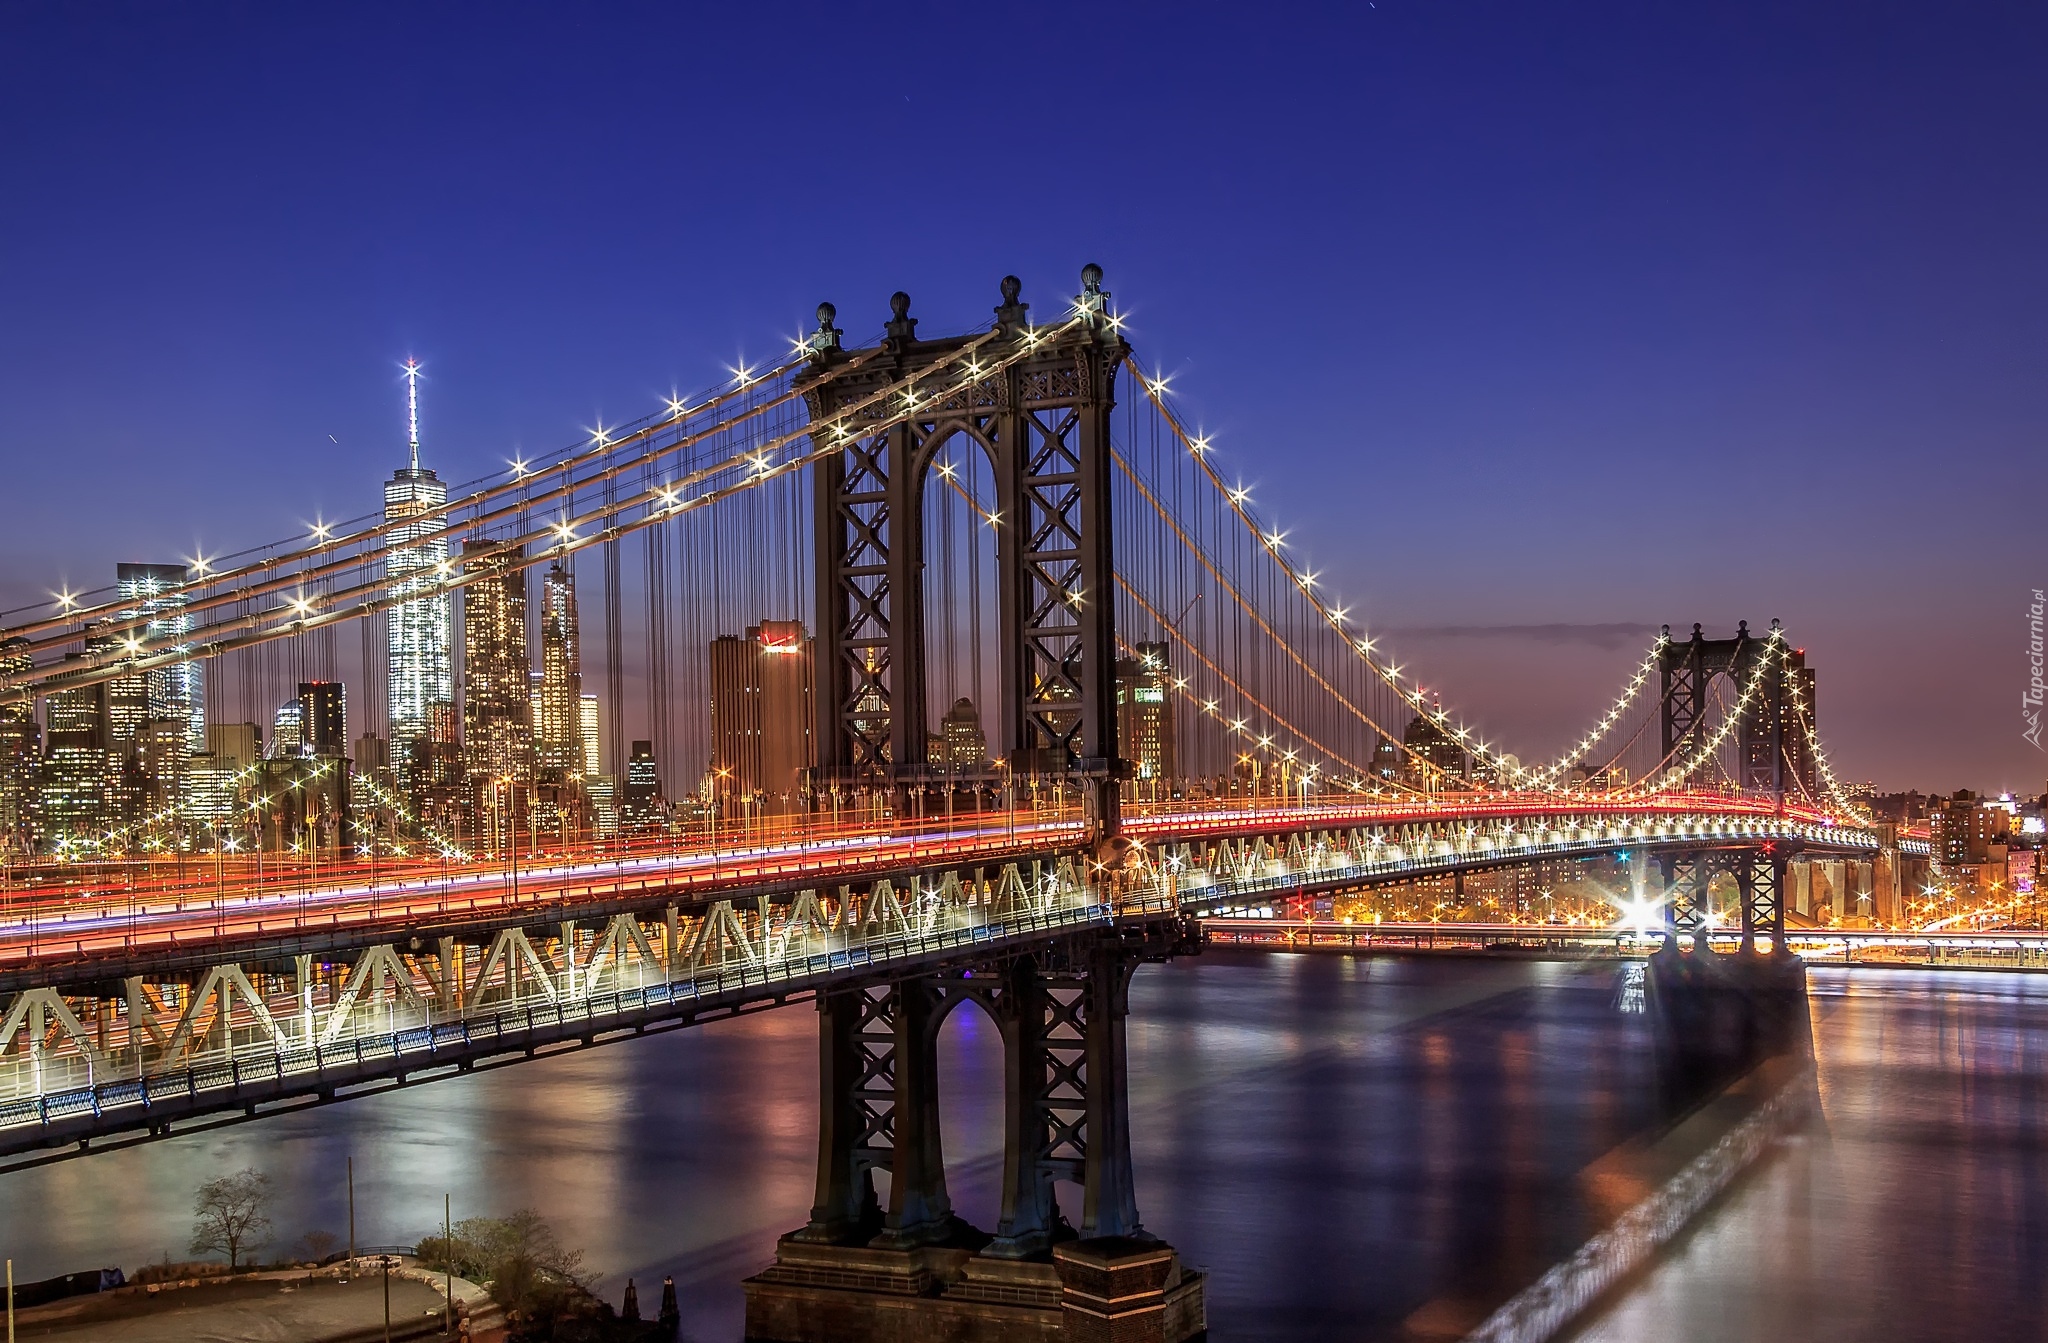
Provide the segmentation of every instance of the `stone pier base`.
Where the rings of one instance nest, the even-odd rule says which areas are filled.
[[[1185,1268],[1172,1248],[1158,1242],[1113,1237],[1061,1243],[1049,1261],[992,1259],[959,1248],[929,1247],[905,1250],[817,1245],[783,1237],[774,1264],[745,1283],[748,1343],[1185,1343],[1207,1337],[1202,1274]]]

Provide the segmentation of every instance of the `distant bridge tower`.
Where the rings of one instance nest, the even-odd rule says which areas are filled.
[[[1105,838],[1117,832],[1119,779],[1110,435],[1116,370],[1129,351],[1108,320],[1100,267],[1084,270],[1075,319],[1032,328],[1017,277],[1004,277],[992,331],[973,358],[1003,366],[964,384],[950,374],[914,381],[979,337],[919,340],[907,293],[895,293],[880,355],[842,350],[832,304],[821,304],[810,369],[800,382],[815,425],[893,383],[930,402],[912,418],[853,433],[815,468],[817,634],[816,741],[819,787],[887,786],[901,793],[936,784],[947,774],[927,761],[923,508],[925,476],[942,447],[957,434],[979,445],[994,469],[999,703],[985,720],[992,753],[1018,781],[1042,775],[1080,783]],[[885,420],[903,407],[893,396],[857,412],[853,420]]]
[[[1806,743],[1811,724],[1811,673],[1800,656],[1783,647],[1778,622],[1773,620],[1770,635],[1753,636],[1744,620],[1733,639],[1706,639],[1697,623],[1688,641],[1672,642],[1668,625],[1659,654],[1662,759],[1681,763],[1702,744],[1708,732],[1707,714],[1713,677],[1727,676],[1737,695],[1759,677],[1751,702],[1734,728],[1739,771],[1735,781],[1746,794],[1769,796],[1783,803],[1789,787],[1814,792],[1813,764]],[[1703,780],[1705,761],[1682,781],[1689,785]],[[1791,680],[1796,676],[1804,693],[1795,696]]]

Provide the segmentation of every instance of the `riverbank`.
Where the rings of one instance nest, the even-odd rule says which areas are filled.
[[[288,1270],[203,1278],[167,1284],[134,1285],[72,1297],[16,1313],[16,1338],[61,1343],[238,1343],[382,1343],[388,1313],[392,1343],[404,1340],[446,1340],[456,1336],[443,1328],[444,1319],[470,1317],[474,1341],[488,1343],[498,1328],[497,1312],[483,1288],[456,1278],[452,1298],[442,1290],[442,1280],[407,1260],[393,1269],[388,1284],[373,1261],[363,1260],[351,1278],[340,1265],[317,1270]]]

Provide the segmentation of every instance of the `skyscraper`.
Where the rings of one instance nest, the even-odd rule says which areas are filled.
[[[745,638],[720,636],[709,647],[709,678],[712,739],[712,782],[715,797],[731,797],[764,793],[773,806],[794,799],[814,758],[811,739],[813,683],[812,642],[798,621],[764,621],[748,630]]]
[[[522,550],[498,550],[495,542],[471,540],[464,544],[464,570],[473,580],[465,586],[463,604],[463,763],[472,802],[480,818],[488,804],[509,807],[511,816],[524,814],[534,776],[534,749],[529,688],[530,671],[524,571],[517,566]]]
[[[447,504],[447,487],[433,471],[420,468],[417,402],[418,361],[407,361],[410,466],[396,471],[384,488],[384,517],[387,523],[404,523],[387,533],[386,576],[397,604],[388,611],[388,715],[395,768],[401,782],[416,794],[429,785],[434,770],[428,762],[453,745],[453,685],[449,597],[437,584],[449,572],[445,518],[427,515]]]
[[[1772,752],[1780,748],[1783,761],[1783,787],[1789,798],[1821,800],[1818,766],[1809,744],[1815,729],[1815,672],[1807,663],[1804,649],[1786,649],[1783,692],[1779,707],[1779,742],[1773,743],[1770,704],[1761,699],[1744,714],[1738,733],[1738,751],[1742,759],[1745,776],[1769,777],[1772,773]]]
[[[123,617],[149,616],[141,636],[150,652],[162,652],[166,643],[181,651],[190,651],[186,641],[194,622],[185,611],[188,571],[182,564],[118,563],[117,584],[121,599],[133,603]],[[181,723],[184,729],[187,756],[205,752],[204,662],[193,661],[150,669],[140,677],[147,721]]]
[[[598,772],[586,769],[580,661],[580,634],[573,574],[557,559],[543,576],[540,627],[540,670],[535,698],[534,742],[539,769],[559,775]]]
[[[348,753],[346,688],[343,683],[335,681],[300,682],[298,692],[301,753],[308,756],[345,758]]]
[[[662,796],[657,765],[650,740],[636,740],[632,743],[625,782],[619,802],[619,824],[628,829],[648,829],[657,826],[662,820]]]
[[[304,706],[301,700],[296,697],[281,704],[274,714],[270,742],[270,758],[300,757],[305,754]]]
[[[1462,789],[1467,783],[1467,759],[1465,749],[1440,720],[1441,709],[1413,717],[1403,733],[1403,744],[1406,761],[1404,768],[1405,781],[1415,787],[1433,791]]]
[[[40,754],[41,736],[30,700],[0,703],[0,853],[32,851],[36,844],[37,785],[36,775]],[[33,664],[27,639],[17,638],[0,643],[0,676],[27,673]]]
[[[585,694],[580,697],[579,718],[582,732],[583,770],[587,778],[602,774],[601,761],[600,712],[598,697],[593,694]]]
[[[41,817],[46,837],[62,851],[74,844],[96,839],[108,824],[108,797],[110,772],[108,682],[51,692],[45,699],[46,745],[39,787]]]

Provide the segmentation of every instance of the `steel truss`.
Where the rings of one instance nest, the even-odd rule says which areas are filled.
[[[1054,1188],[1062,1179],[1082,1186],[1082,1236],[1140,1234],[1131,1170],[1124,1025],[1130,979],[1138,963],[1169,956],[1182,936],[1171,919],[1149,925],[1066,935],[1042,947],[932,973],[846,987],[820,996],[821,1104],[819,1180],[811,1220],[793,1239],[808,1243],[903,1249],[953,1240],[961,1230],[947,1191],[940,1130],[936,1042],[947,1013],[971,1000],[996,1023],[1005,1053],[1006,1135],[1000,1220],[983,1253],[994,1258],[1031,1258],[1073,1231],[1061,1219]],[[876,1170],[889,1173],[890,1207],[880,1208],[873,1177]]]
[[[1139,848],[1125,872],[1086,879],[1073,855],[989,869],[960,865],[871,877],[863,888],[785,891],[700,905],[656,904],[577,917],[573,906],[443,935],[389,934],[345,952],[280,953],[275,944],[246,958],[110,967],[104,980],[84,981],[63,964],[13,994],[0,1009],[0,1154],[306,1097],[330,1098],[367,1084],[455,1068],[817,992],[867,992],[873,1005],[850,1018],[835,1076],[864,1075],[863,1109],[831,1124],[846,1141],[844,1179],[814,1220],[835,1234],[869,1215],[848,1193],[864,1169],[894,1169],[899,1145],[925,1121],[894,1108],[901,1067],[923,1068],[935,1023],[964,998],[978,999],[1020,1044],[1011,1054],[1015,1085],[1045,1098],[1027,1122],[1045,1137],[1009,1187],[1008,1237],[1023,1246],[1052,1224],[1036,1180],[1070,1178],[1102,1159],[1106,1119],[1091,1117],[1085,1078],[1122,1068],[1121,1044],[1090,1034],[1092,1022],[1121,1011],[1121,987],[1106,970],[1039,952],[1065,932],[1132,916],[1156,920],[1232,908],[1273,895],[1363,888],[1434,875],[1635,849],[1697,863],[1702,852],[1742,851],[1770,855],[1777,867],[1751,870],[1751,928],[1782,930],[1783,859],[1792,852],[1873,853],[1873,833],[1769,816],[1565,814],[1487,821],[1327,828],[1312,817],[1278,815],[1242,834]],[[866,988],[886,966],[921,974],[964,957],[969,968],[1003,959],[1006,975],[1023,975],[1024,979],[971,975],[933,980],[935,1001],[908,1003]],[[898,1234],[922,1236],[940,1215],[943,1186],[925,1202],[892,1207]],[[1098,1225],[1118,1222],[1115,1184],[1099,1182]],[[900,1054],[904,1030],[922,1044]]]
[[[1686,642],[1672,642],[1668,625],[1656,656],[1660,677],[1661,769],[1695,752],[1706,739],[1709,692],[1715,676],[1727,677],[1738,689],[1760,676],[1757,692],[1737,725],[1738,785],[1745,793],[1784,799],[1786,786],[1784,729],[1789,705],[1787,680],[1776,631],[1762,637],[1752,635],[1743,620],[1734,639],[1707,639],[1698,623]],[[1712,782],[1706,777],[1708,762],[1703,761],[1678,784],[1689,786]]]
[[[105,983],[32,988],[14,995],[0,1021],[0,1153],[136,1127],[158,1131],[174,1118],[302,1096],[323,1097],[366,1080],[472,1063],[489,1056],[682,1018],[823,987],[887,964],[910,964],[1109,919],[1111,892],[1082,884],[1071,861],[950,870],[877,879],[864,890],[801,891],[789,896],[613,915],[609,919],[511,925],[485,935],[372,944],[343,960],[301,955],[279,961],[227,962],[198,971],[132,975]],[[1121,906],[1140,910],[1159,893],[1138,886],[1120,896]]]
[[[1785,896],[1789,864],[1813,837],[1794,834],[1759,839],[1754,845],[1725,849],[1674,853],[1657,858],[1663,877],[1668,929],[1679,935],[1703,939],[1709,932],[1708,883],[1715,872],[1732,874],[1737,884],[1742,946],[1752,947],[1757,937],[1771,937],[1775,948],[1784,941]],[[1839,836],[1827,835],[1825,841],[1839,843]]]
[[[997,616],[1001,652],[991,749],[1014,773],[1060,775],[1088,781],[1092,817],[1113,834],[1118,804],[1110,430],[1116,369],[1129,351],[1105,318],[1100,269],[1090,266],[1075,306],[1082,320],[1046,330],[1032,328],[1016,277],[1005,277],[989,350],[993,371],[918,403],[920,374],[956,356],[970,338],[919,340],[907,294],[895,294],[880,357],[856,363],[840,348],[831,305],[821,306],[810,371],[798,381],[817,423],[866,403],[852,418],[875,426],[845,434],[843,448],[816,462],[817,663],[816,742],[820,783],[891,781],[901,788],[917,787],[934,775],[927,760],[923,489],[933,459],[950,440],[965,437],[987,455],[995,480]],[[900,384],[898,396],[875,395]]]

